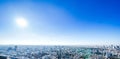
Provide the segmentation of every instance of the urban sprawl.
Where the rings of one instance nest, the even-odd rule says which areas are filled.
[[[113,46],[115,45],[103,46],[34,46],[20,45],[22,46],[16,45],[9,46],[7,45],[8,46],[2,45],[0,47],[0,59],[120,59],[120,46],[117,45]]]

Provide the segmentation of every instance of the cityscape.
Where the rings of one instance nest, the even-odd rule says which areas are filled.
[[[120,0],[0,0],[0,59],[120,59]]]
[[[0,59],[120,59],[120,47],[119,45],[113,46],[115,45],[105,46],[48,46],[44,45],[46,46],[35,45],[31,46],[33,45],[1,45],[0,48]]]

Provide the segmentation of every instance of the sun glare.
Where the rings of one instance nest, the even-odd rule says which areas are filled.
[[[21,27],[27,27],[28,25],[28,24],[25,18],[17,18],[16,21],[17,25]]]

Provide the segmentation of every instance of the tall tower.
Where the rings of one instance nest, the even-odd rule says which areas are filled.
[[[18,47],[16,46],[18,45],[14,46],[14,50],[17,51]]]

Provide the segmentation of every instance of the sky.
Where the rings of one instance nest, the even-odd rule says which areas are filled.
[[[119,0],[0,0],[0,44],[3,45],[15,44],[16,45],[103,45],[120,44],[120,5]],[[26,26],[22,23],[17,19],[22,19],[20,18],[24,19]],[[19,26],[22,25],[24,26]]]

